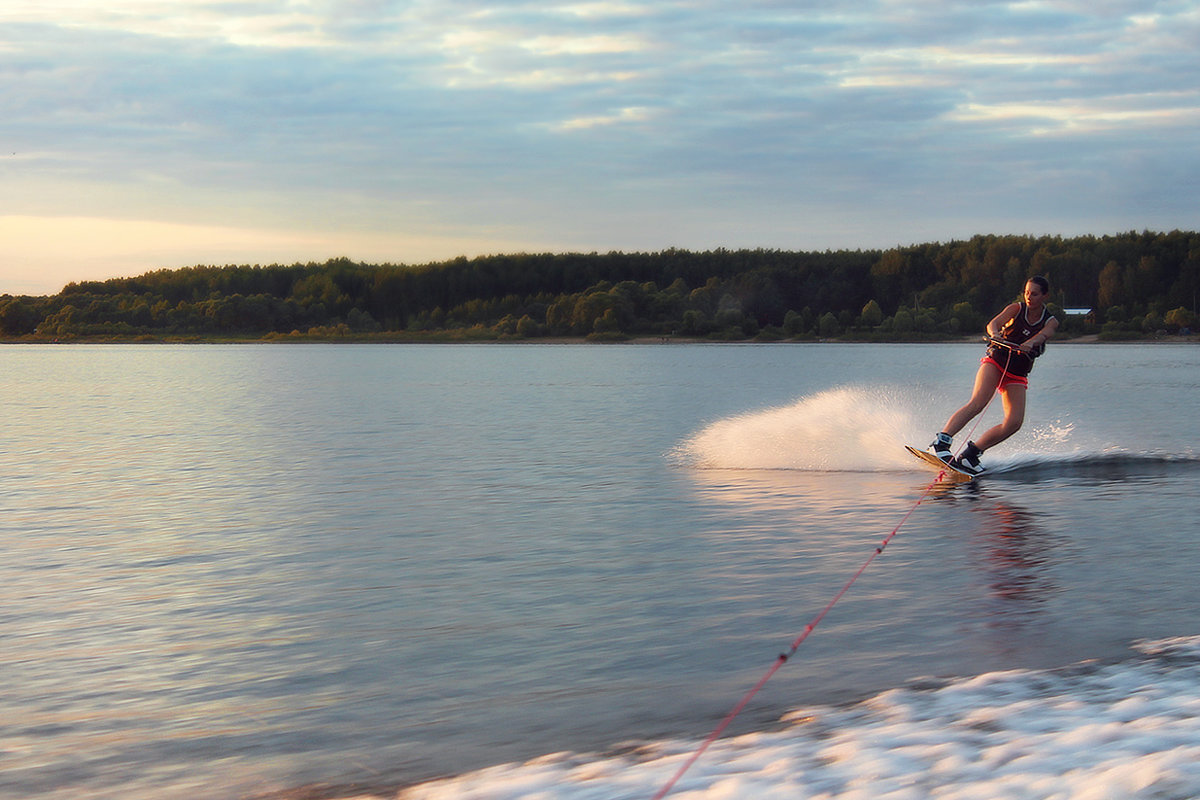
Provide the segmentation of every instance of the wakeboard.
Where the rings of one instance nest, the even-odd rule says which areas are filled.
[[[927,465],[943,474],[945,479],[954,482],[969,482],[973,480],[974,476],[955,467],[943,461],[928,451],[918,449],[909,445],[905,445],[906,450]]]

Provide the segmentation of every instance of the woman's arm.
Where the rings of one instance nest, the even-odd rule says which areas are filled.
[[[986,332],[989,337],[998,337],[1006,325],[1013,320],[1020,311],[1020,303],[1013,303],[1006,307],[989,322],[986,327]]]
[[[1048,339],[1052,337],[1058,326],[1058,319],[1052,316],[1047,322],[1040,332],[1029,338],[1030,339],[1018,346],[1023,352],[1029,353],[1043,346]]]

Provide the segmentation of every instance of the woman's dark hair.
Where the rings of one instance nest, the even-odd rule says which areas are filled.
[[[1037,275],[1029,278],[1027,282],[1032,282],[1038,285],[1044,295],[1049,293],[1049,282],[1044,276]]]

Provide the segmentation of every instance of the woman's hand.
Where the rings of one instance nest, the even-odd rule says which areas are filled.
[[[1035,343],[1031,340],[1018,345],[1018,349],[1035,359],[1044,353],[1045,344],[1044,340]]]

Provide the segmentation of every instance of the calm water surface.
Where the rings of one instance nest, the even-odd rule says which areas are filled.
[[[704,735],[923,495],[931,477],[899,450],[905,441],[923,445],[968,392],[981,348],[971,345],[301,346],[16,346],[0,348],[5,424],[0,440],[0,795],[8,797],[239,797],[311,784],[393,784],[561,749],[600,749],[628,740]],[[745,714],[741,729],[767,726],[793,705],[858,698],[913,678],[1121,657],[1133,639],[1200,633],[1200,598],[1196,594],[1200,347],[1059,345],[1034,370],[1027,428],[987,456],[997,472],[971,487],[932,491],[878,560]]]

